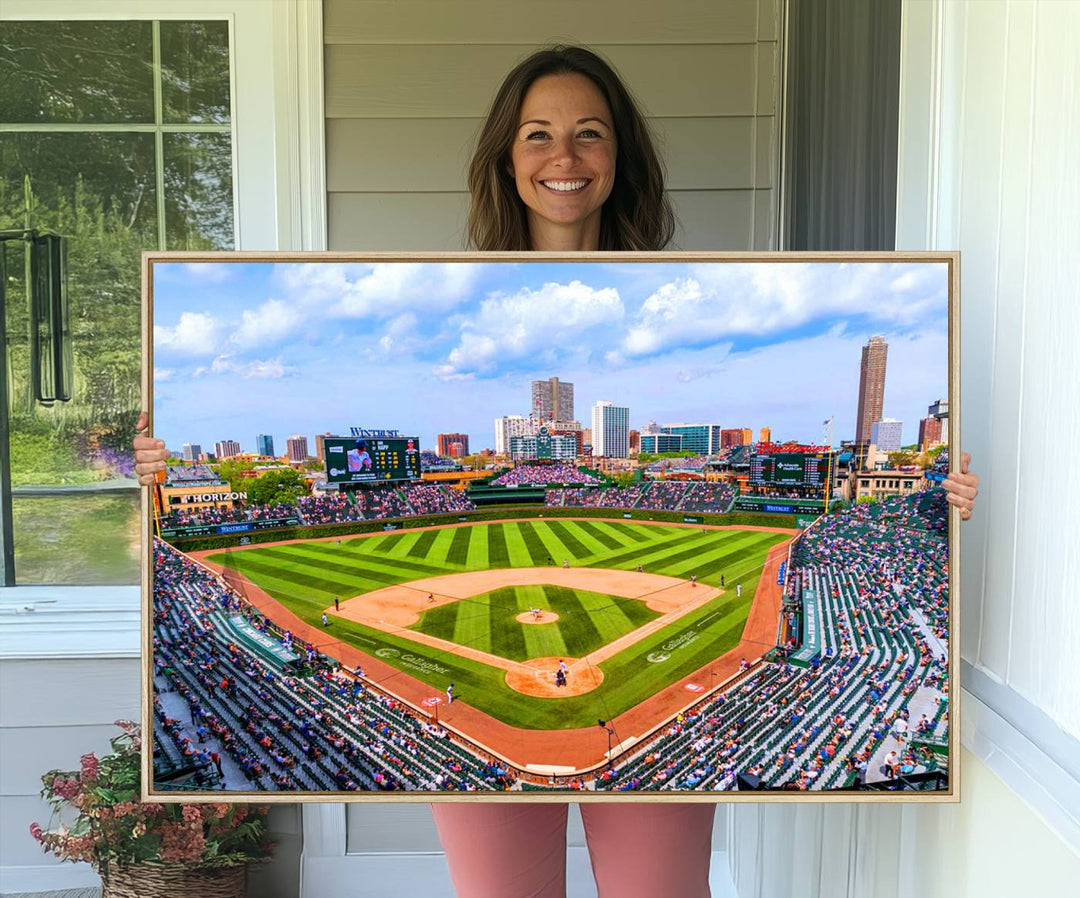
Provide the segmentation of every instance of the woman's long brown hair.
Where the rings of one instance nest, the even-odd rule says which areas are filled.
[[[594,82],[606,99],[613,118],[617,147],[614,182],[610,196],[602,208],[599,249],[604,251],[627,250],[662,250],[673,238],[675,219],[664,189],[664,172],[646,121],[633,98],[611,66],[592,51],[576,46],[558,46],[535,52],[509,72],[497,93],[483,125],[469,169],[468,182],[471,199],[467,232],[470,246],[478,250],[526,251],[531,248],[525,209],[510,171],[510,151],[518,126],[519,113],[527,90],[540,77],[556,74],[581,74]]]

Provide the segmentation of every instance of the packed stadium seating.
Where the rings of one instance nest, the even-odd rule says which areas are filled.
[[[504,766],[367,681],[355,681],[259,614],[221,580],[162,541],[155,542],[154,655],[156,768],[164,781],[175,771],[194,768],[203,783],[230,788],[336,790],[589,788],[599,790],[732,790],[738,773],[755,773],[768,787],[803,790],[841,787],[857,781],[942,768],[949,727],[947,507],[941,488],[863,505],[820,519],[794,542],[784,577],[786,614],[778,659],[751,664],[734,679],[591,778],[576,777],[542,784]],[[548,490],[551,502],[635,502],[614,507],[700,509],[735,497],[727,484],[653,482],[634,487]],[[442,493],[447,487],[428,485],[367,491],[364,515],[425,514],[465,497]],[[305,677],[246,644],[236,622],[242,617],[313,670]],[[335,504],[320,500],[302,515],[331,514]],[[223,775],[207,759],[217,751],[228,761]],[[807,643],[819,648],[800,660]],[[181,700],[190,722],[174,709]]]
[[[186,703],[198,746],[182,731],[179,719],[162,717],[162,732],[173,735],[156,740],[158,752],[178,764],[185,748],[197,758],[207,744],[218,747],[229,756],[246,781],[223,783],[229,789],[317,790],[402,789],[492,790],[508,788],[513,780],[506,769],[419,716],[395,698],[336,671],[308,645],[302,649],[316,670],[312,677],[297,677],[245,647],[229,620],[241,614],[269,634],[274,628],[216,577],[159,540],[155,544],[154,659],[156,688],[176,691]],[[289,633],[277,633],[282,644],[295,646]]]
[[[539,465],[521,464],[495,478],[491,483],[502,486],[517,485],[545,486],[549,484],[596,484],[600,482],[596,477],[578,469],[575,465],[562,463]]]

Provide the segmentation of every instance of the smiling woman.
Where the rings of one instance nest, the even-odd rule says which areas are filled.
[[[495,97],[482,128],[467,178],[471,201],[468,226],[469,245],[480,250],[661,250],[671,242],[675,218],[664,190],[664,173],[643,113],[615,71],[597,55],[581,47],[556,47],[531,54],[507,76]]]

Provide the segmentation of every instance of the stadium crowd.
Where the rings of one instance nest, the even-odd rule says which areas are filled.
[[[597,484],[601,482],[597,477],[580,470],[572,464],[557,463],[541,465],[520,464],[492,480],[493,485],[508,486],[516,485],[543,486],[550,484]]]

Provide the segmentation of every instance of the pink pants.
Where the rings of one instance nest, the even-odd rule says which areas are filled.
[[[619,803],[582,803],[581,812],[599,898],[709,898],[708,878],[715,804],[707,803]],[[433,803],[433,813],[458,898],[564,898],[566,875],[566,835],[568,804],[509,804]]]

